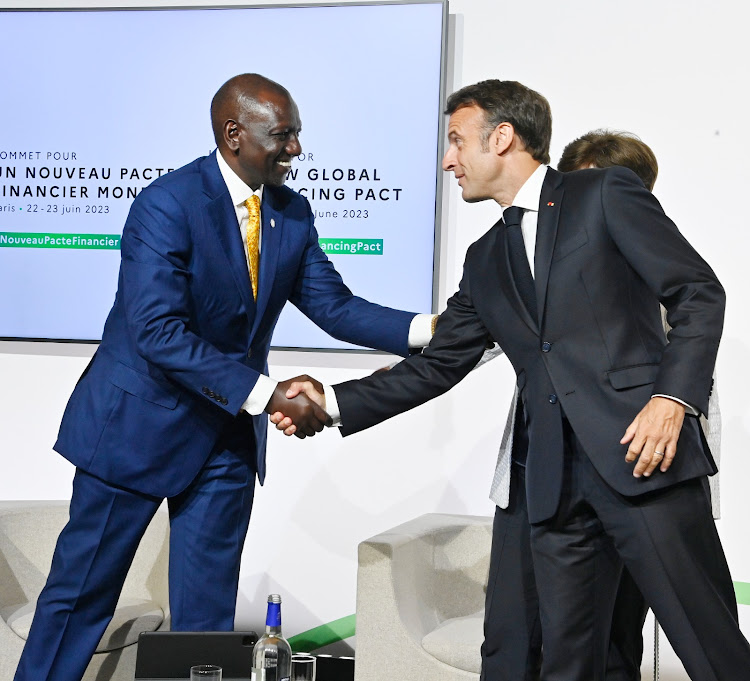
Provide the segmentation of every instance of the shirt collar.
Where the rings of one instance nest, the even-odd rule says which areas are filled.
[[[255,192],[246,184],[240,178],[231,168],[223,157],[220,151],[217,148],[216,155],[220,172],[228,189],[233,205],[236,207],[242,206],[247,199],[254,194],[258,195],[261,200],[263,195],[263,185]]]
[[[530,211],[538,212],[543,183],[549,166],[542,164],[537,168],[521,187],[514,199],[512,205]]]

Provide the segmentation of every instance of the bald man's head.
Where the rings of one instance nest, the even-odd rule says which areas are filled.
[[[221,86],[214,96],[211,105],[211,119],[213,132],[217,146],[221,147],[223,123],[230,118],[234,119],[238,117],[241,111],[251,111],[263,106],[267,101],[267,95],[272,93],[278,96],[284,96],[291,100],[291,95],[283,86],[259,74],[241,74],[231,78]]]
[[[282,185],[291,167],[292,158],[302,153],[298,138],[301,127],[298,109],[289,92],[281,85],[258,74],[241,74],[230,79],[218,90],[211,103],[211,118],[214,135],[219,152],[238,176],[255,190],[262,184]]]

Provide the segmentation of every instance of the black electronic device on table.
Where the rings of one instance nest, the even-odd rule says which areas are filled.
[[[160,681],[189,679],[191,666],[203,664],[213,664],[221,666],[223,679],[227,681],[234,679],[249,679],[252,663],[252,650],[259,637],[256,632],[177,632],[166,631],[162,632],[145,632],[139,635],[135,674],[135,681]]]

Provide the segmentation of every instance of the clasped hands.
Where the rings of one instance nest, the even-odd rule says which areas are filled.
[[[282,430],[288,436],[295,435],[299,438],[311,437],[322,431],[324,427],[332,423],[331,417],[325,412],[325,400],[322,383],[307,375],[302,375],[278,383],[265,409],[278,430]]]

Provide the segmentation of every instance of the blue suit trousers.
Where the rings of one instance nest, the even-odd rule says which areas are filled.
[[[15,681],[80,681],[102,635],[112,617],[126,576],[142,536],[163,499],[112,485],[78,468],[73,483],[69,521],[58,539],[48,580],[39,598],[30,633],[15,676]],[[252,507],[255,479],[255,464],[246,447],[236,448],[226,442],[215,450],[189,487],[168,501],[170,521],[169,595],[173,630],[216,631],[233,629],[241,556]]]

